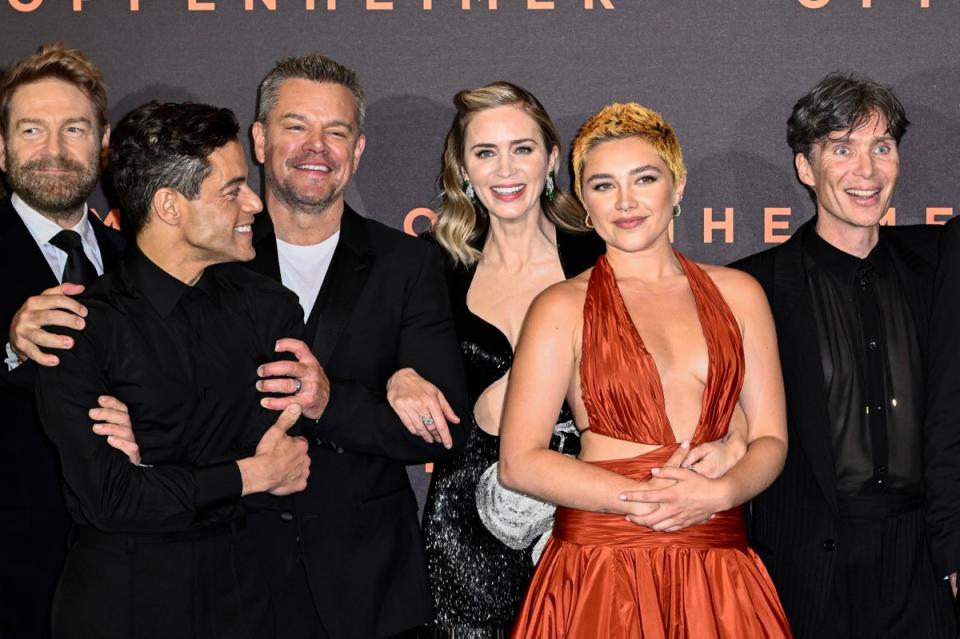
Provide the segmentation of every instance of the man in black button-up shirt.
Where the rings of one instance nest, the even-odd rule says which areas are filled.
[[[947,577],[960,566],[938,559],[947,556],[940,547],[952,541],[936,537],[925,522],[924,501],[956,489],[928,475],[930,431],[925,431],[927,330],[936,257],[937,230],[924,227],[880,227],[879,222],[888,210],[899,173],[899,142],[908,124],[901,104],[888,87],[833,73],[796,103],[788,125],[788,140],[794,153],[797,176],[811,191],[818,214],[784,244],[734,264],[758,278],[766,290],[776,322],[788,407],[789,449],[783,474],[752,503],[751,542],[768,568],[797,638],[862,637],[956,638]]]
[[[267,492],[281,496],[304,489],[309,469],[306,441],[285,434],[301,411],[293,404],[274,422],[276,414],[262,406],[256,386],[258,365],[274,359],[277,340],[301,334],[302,314],[296,298],[280,286],[230,262],[252,260],[252,221],[263,205],[247,184],[247,168],[234,115],[229,111],[202,105],[151,104],[131,112],[115,131],[111,163],[127,226],[137,243],[118,267],[97,281],[80,299],[89,310],[84,331],[68,331],[76,345],[60,354],[60,365],[39,370],[38,404],[44,427],[61,455],[68,509],[76,524],[53,612],[54,637],[273,637],[273,616],[245,531],[243,495]],[[104,395],[113,395],[127,406],[143,464],[136,465],[91,429],[88,411]],[[326,399],[319,393],[302,411],[314,420],[322,414]]]

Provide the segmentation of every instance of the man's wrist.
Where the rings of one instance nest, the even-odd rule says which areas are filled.
[[[242,486],[241,491],[242,496],[255,493],[264,492],[270,488],[263,480],[262,473],[260,466],[260,461],[254,456],[235,461],[240,471],[241,482]]]

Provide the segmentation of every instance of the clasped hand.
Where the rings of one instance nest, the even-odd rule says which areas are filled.
[[[689,450],[689,443],[685,441],[660,468],[653,469],[651,479],[638,483],[642,488],[621,493],[618,498],[625,503],[626,518],[633,523],[661,532],[673,532],[709,520],[715,513],[730,508],[727,484],[721,477],[743,457],[746,447],[741,441],[712,441]]]
[[[281,360],[261,365],[257,372],[261,380],[256,383],[257,390],[266,393],[286,394],[286,397],[270,397],[261,399],[261,405],[267,409],[281,411],[294,404],[301,406],[303,415],[314,420],[321,418],[329,400],[330,383],[322,367],[307,345],[303,341],[290,338],[284,338],[277,341],[274,351],[292,353],[297,360]]]

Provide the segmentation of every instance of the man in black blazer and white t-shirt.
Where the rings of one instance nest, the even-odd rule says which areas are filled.
[[[415,498],[404,465],[443,459],[458,452],[466,442],[465,431],[450,421],[448,434],[441,432],[445,419],[466,413],[466,385],[439,252],[436,247],[355,213],[344,201],[344,191],[358,167],[365,145],[363,130],[365,99],[352,70],[318,54],[280,61],[260,84],[257,121],[253,124],[254,152],[264,167],[266,215],[259,216],[253,229],[257,256],[250,266],[281,281],[299,295],[307,321],[305,338],[330,379],[330,402],[323,416],[304,430],[310,442],[312,476],[307,489],[274,511],[251,518],[251,527],[260,535],[265,564],[272,573],[279,636],[294,638],[371,638],[392,636],[429,621],[433,617]],[[418,409],[421,431],[409,432],[387,401],[387,384]],[[264,367],[263,376],[297,377],[284,361]],[[288,379],[265,380],[265,390],[292,392]],[[432,384],[408,384],[413,369]]]

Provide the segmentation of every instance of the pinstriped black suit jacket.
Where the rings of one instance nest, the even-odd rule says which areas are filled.
[[[781,245],[730,264],[756,277],[766,292],[775,321],[787,400],[789,445],[784,470],[774,483],[751,503],[750,542],[762,558],[773,579],[796,636],[817,636],[830,596],[836,558],[839,516],[826,394],[814,316],[802,260],[802,235],[817,222],[814,217]],[[907,226],[903,227],[881,227],[881,233],[911,272],[913,286],[904,287],[912,306],[920,311],[918,324],[926,344],[926,330],[932,298],[933,281],[938,255],[939,227]]]

